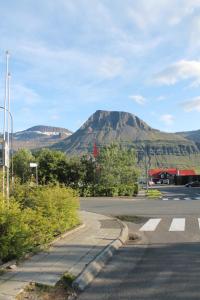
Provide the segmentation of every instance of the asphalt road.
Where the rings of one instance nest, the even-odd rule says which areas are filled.
[[[200,200],[196,199],[200,196],[200,188],[188,189],[182,187],[160,187],[164,193],[162,199],[157,200],[131,199],[81,199],[81,208],[90,211],[111,215],[117,215],[138,216],[137,221],[127,223],[131,233],[137,233],[142,237],[136,242],[130,241],[122,248],[118,251],[114,257],[102,271],[89,287],[79,297],[80,300],[117,299],[136,299],[140,300],[153,299],[171,300],[178,299],[200,299],[200,219]],[[169,200],[162,200],[167,197]],[[175,198],[180,200],[172,200]]]

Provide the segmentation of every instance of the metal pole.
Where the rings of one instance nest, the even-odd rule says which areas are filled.
[[[8,158],[7,175],[7,190],[6,188],[7,194],[6,192],[7,196],[7,199],[9,199],[10,191],[10,73],[8,73],[8,90],[7,94],[8,100],[7,119],[7,136],[8,152]]]
[[[36,184],[38,187],[38,166],[36,166]]]
[[[148,190],[148,171],[147,158],[147,151],[145,147],[145,164],[146,178],[146,190]]]
[[[9,112],[11,123],[11,165],[12,173],[11,171],[12,175],[12,182],[14,177],[13,174],[14,176],[13,163],[13,131],[14,125],[12,124],[14,124],[13,120],[13,116],[12,116],[11,112]],[[6,110],[5,109],[3,106],[0,106],[0,109]],[[6,111],[8,112],[7,108]]]
[[[3,187],[2,185],[3,193],[3,197],[5,197],[5,152],[6,134],[6,117],[7,113],[6,109],[7,105],[7,97],[8,87],[7,89],[8,81],[8,71],[9,57],[9,53],[10,52],[6,51],[6,66],[5,83],[5,87],[4,104],[4,118],[3,135],[3,183],[2,181]]]

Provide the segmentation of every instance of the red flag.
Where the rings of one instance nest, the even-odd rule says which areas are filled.
[[[94,143],[93,148],[93,153],[94,159],[95,157],[96,159],[99,154],[99,150],[96,144],[97,143]]]

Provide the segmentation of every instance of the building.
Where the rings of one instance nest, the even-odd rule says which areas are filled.
[[[198,180],[198,175],[196,175],[195,171],[191,169],[191,170],[185,169],[187,170],[180,170],[176,168],[169,168],[167,169],[150,169],[148,173],[149,176],[151,181],[155,182],[153,183],[176,184],[186,184],[186,183],[191,181]]]

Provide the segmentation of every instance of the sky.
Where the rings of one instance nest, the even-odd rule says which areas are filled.
[[[200,0],[64,0],[34,0],[6,1],[0,0],[0,105],[3,105],[5,74],[5,51],[10,50],[9,68],[11,75],[11,109],[14,120],[14,131],[22,130],[35,125],[48,125],[64,127],[74,131],[78,129],[96,109],[125,111],[135,114],[151,126],[160,130],[172,132],[200,129]]]

